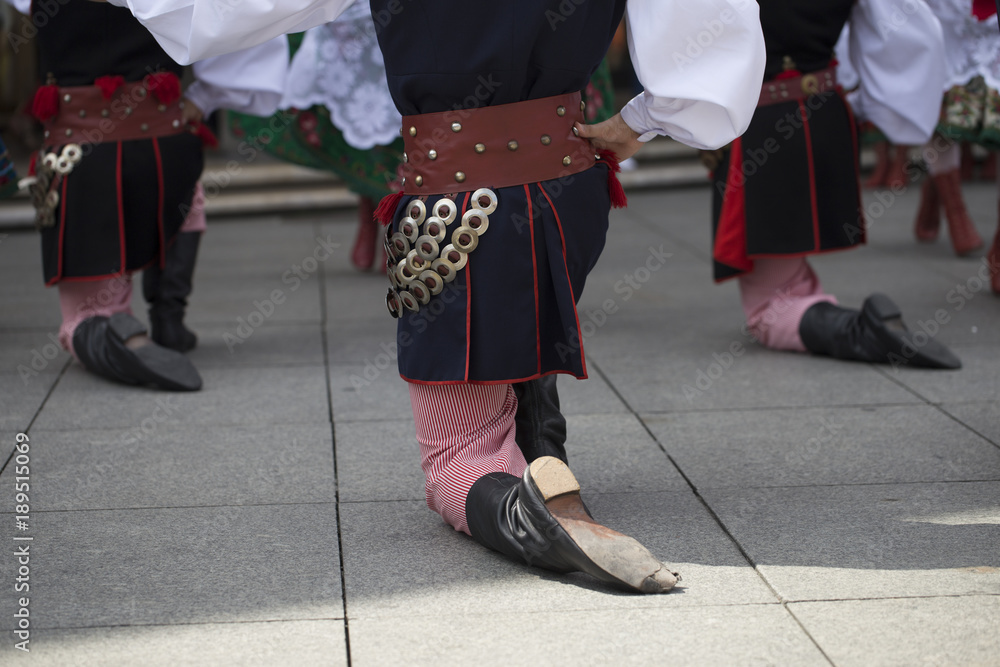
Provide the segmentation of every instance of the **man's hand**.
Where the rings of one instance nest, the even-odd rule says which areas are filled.
[[[639,134],[633,130],[625,123],[619,113],[610,119],[601,123],[590,125],[576,123],[575,126],[580,136],[589,139],[594,147],[598,150],[610,150],[614,152],[620,161],[633,156],[643,144],[638,141]]]
[[[203,119],[203,112],[198,106],[189,99],[185,97],[183,100],[184,105],[182,111],[182,120],[184,124],[195,126],[199,124]]]

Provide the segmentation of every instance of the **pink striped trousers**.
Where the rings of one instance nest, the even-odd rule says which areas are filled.
[[[783,350],[806,351],[797,329],[802,317],[809,307],[823,301],[837,303],[836,298],[824,292],[818,278],[804,257],[800,257],[754,259],[754,271],[738,277],[742,303],[749,331],[763,346]]]
[[[502,472],[520,476],[527,464],[515,441],[514,419],[518,401],[510,384],[482,385],[426,385],[411,383],[409,387],[418,440],[421,452],[421,465],[426,478],[425,491],[427,505],[458,531],[469,533],[465,512],[465,501],[471,487],[480,478],[488,473]]]

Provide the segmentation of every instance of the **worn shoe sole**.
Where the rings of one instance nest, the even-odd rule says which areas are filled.
[[[125,343],[130,337],[147,332],[145,327],[133,317],[125,313],[115,313],[109,320],[110,333],[120,341],[121,354],[128,354],[131,358],[126,361],[130,371],[134,373],[138,381],[144,384],[151,384],[166,390],[181,391],[196,391],[202,387],[202,379],[192,364],[183,354],[152,343],[133,349],[126,348]]]
[[[861,313],[879,342],[889,351],[888,363],[895,365],[908,364],[922,367],[944,369],[961,369],[961,360],[946,347],[936,341],[925,332],[910,332],[903,322],[900,309],[887,295],[877,293],[872,295],[864,302]]]
[[[621,585],[642,593],[660,593],[669,591],[677,584],[678,577],[636,540],[595,522],[589,515],[579,495],[580,487],[572,472],[564,462],[556,458],[545,456],[530,463],[528,477],[544,500],[546,508],[593,565],[583,571],[605,581]]]

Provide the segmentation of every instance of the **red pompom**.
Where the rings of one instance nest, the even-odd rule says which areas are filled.
[[[404,193],[402,191],[390,194],[383,197],[374,212],[374,219],[380,222],[384,225],[390,224],[393,220],[394,215],[402,198],[404,197]]]
[[[181,95],[181,89],[180,82],[177,76],[170,72],[159,72],[147,75],[144,79],[144,85],[156,98],[161,104],[170,104],[180,99]]]
[[[612,151],[604,149],[600,151],[598,160],[606,164],[609,170],[608,175],[608,188],[611,205],[614,208],[623,208],[627,207],[627,197],[617,175],[621,170],[620,164],[616,154]]]
[[[101,91],[102,95],[106,100],[110,100],[116,90],[125,83],[124,77],[119,75],[107,75],[96,78],[94,83]]]
[[[203,146],[210,148],[217,148],[219,144],[218,139],[208,126],[202,123],[198,123],[194,133],[201,139]]]
[[[43,85],[38,88],[33,99],[30,111],[31,115],[40,121],[45,122],[56,116],[59,110],[59,88],[55,85]]]

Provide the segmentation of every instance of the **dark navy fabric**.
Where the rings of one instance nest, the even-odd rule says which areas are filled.
[[[607,167],[601,164],[566,179],[496,190],[499,203],[477,248],[469,254],[467,268],[417,313],[406,311],[398,326],[399,368],[402,377],[413,381],[441,383],[472,382],[500,382],[527,379],[554,372],[570,373],[582,379],[586,373],[575,305],[583,291],[587,276],[604,249],[610,204],[607,186]],[[459,193],[455,198],[460,212],[448,230],[449,238],[467,207],[467,193]],[[433,196],[427,199],[428,210],[439,197]]]
[[[84,157],[66,178],[55,226],[42,229],[43,274],[47,285],[61,280],[105,277],[141,268],[160,259],[162,246],[171,242],[186,217],[197,181],[203,169],[202,140],[187,132],[157,139],[161,165],[159,170],[153,140],[108,141],[84,146]],[[105,75],[121,75],[128,81],[139,81],[152,72],[167,71],[180,75],[183,68],[168,57],[145,28],[124,8],[82,0],[69,0],[38,29],[39,55],[42,75],[52,74],[58,86],[84,86]],[[61,151],[61,144],[47,149]],[[123,215],[118,214],[120,195]],[[119,190],[119,149],[121,182]]]
[[[859,183],[855,121],[841,93],[830,90],[800,102],[793,101],[758,107],[748,129],[741,138],[742,155],[728,155],[713,174],[713,230],[717,229],[730,159],[742,160],[746,217],[746,252],[748,257],[800,256],[848,248],[865,242]],[[772,78],[780,72],[787,55],[803,74],[830,67],[834,47],[853,5],[853,0],[818,0],[814,3],[803,3],[792,0],[760,0],[761,18],[767,52],[766,78]],[[714,278],[720,281],[737,275],[739,270],[715,261]]]
[[[600,164],[585,172],[558,180],[496,190],[500,204],[464,271],[416,314],[405,313],[398,326],[400,375],[411,381],[438,383],[517,381],[557,371],[586,377],[575,305],[604,246],[610,206],[606,166]],[[370,0],[386,67],[390,91],[401,114],[408,115],[497,105],[582,91],[602,59],[624,13],[625,1],[580,2],[576,0],[509,0],[501,3],[476,0]],[[459,219],[466,208],[467,193],[458,193]],[[391,229],[397,228],[409,197],[400,206]]]
[[[41,10],[36,14],[47,19],[43,25],[38,25],[39,70],[43,77],[52,74],[60,86],[90,85],[97,77],[107,75],[121,75],[128,81],[138,81],[150,73],[158,71],[169,71],[179,75],[183,69],[167,55],[147,30],[143,29],[127,8],[82,0],[71,0],[60,4],[59,9],[50,16]]]

